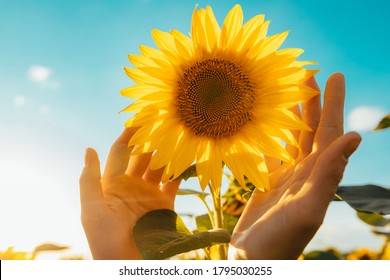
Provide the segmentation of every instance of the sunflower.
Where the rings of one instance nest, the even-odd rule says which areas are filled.
[[[140,127],[128,144],[136,146],[132,154],[148,153],[152,152],[151,169],[164,168],[163,181],[175,179],[191,165],[196,164],[197,174],[202,190],[210,183],[213,189],[220,189],[224,163],[241,185],[245,186],[245,180],[250,180],[258,189],[269,189],[268,172],[263,156],[278,158],[284,162],[293,164],[294,160],[284,147],[285,143],[299,147],[290,130],[310,130],[297,115],[291,112],[290,108],[319,93],[301,83],[318,71],[304,69],[303,66],[314,63],[295,60],[304,50],[293,48],[278,50],[287,36],[288,32],[266,37],[269,21],[264,21],[264,15],[258,15],[243,24],[243,13],[240,5],[236,5],[228,12],[221,29],[210,6],[203,9],[194,9],[189,37],[178,31],[163,32],[155,29],[151,33],[157,48],[140,45],[141,55],[129,55],[129,60],[136,68],[125,68],[125,72],[136,84],[121,91],[122,95],[136,100],[122,111],[136,113],[126,122],[125,127]]]
[[[14,247],[8,247],[6,251],[0,251],[0,260],[31,260],[35,259],[35,258],[34,254],[26,252],[18,251],[14,251]]]

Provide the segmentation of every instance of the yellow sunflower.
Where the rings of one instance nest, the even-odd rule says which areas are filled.
[[[190,37],[176,30],[168,32],[153,30],[152,36],[158,48],[140,46],[141,55],[129,55],[129,59],[136,68],[125,68],[126,73],[136,84],[121,91],[123,95],[137,100],[122,111],[136,113],[126,122],[125,127],[141,127],[130,141],[129,145],[138,145],[133,154],[153,152],[151,163],[151,169],[164,168],[163,181],[175,179],[192,164],[196,163],[197,176],[203,190],[211,181],[213,189],[221,187],[223,162],[241,185],[245,185],[245,178],[261,189],[269,189],[268,172],[263,156],[273,157],[289,163],[294,161],[284,147],[282,142],[298,146],[290,130],[306,130],[310,129],[289,109],[319,93],[301,83],[318,71],[301,68],[313,62],[295,61],[304,50],[293,48],[278,50],[289,32],[285,32],[272,36],[266,37],[269,21],[264,21],[264,15],[257,15],[243,25],[243,13],[240,5],[235,5],[227,15],[221,29],[211,8],[199,9],[195,8],[193,13]]]

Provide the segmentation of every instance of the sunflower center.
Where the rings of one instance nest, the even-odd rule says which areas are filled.
[[[254,85],[242,68],[230,61],[222,59],[209,59],[196,63],[185,71],[182,78],[178,83],[177,107],[180,118],[184,123],[188,127],[197,135],[201,135],[215,138],[219,138],[233,135],[241,129],[245,124],[251,120],[255,99]]]

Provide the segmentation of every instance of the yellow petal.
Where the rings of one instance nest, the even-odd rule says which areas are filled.
[[[259,124],[259,129],[262,130],[267,131],[268,134],[279,138],[287,144],[294,146],[298,148],[299,148],[299,144],[294,136],[291,132],[290,130],[281,128],[277,129],[274,127],[272,127],[269,125],[262,123],[263,124]]]
[[[219,47],[222,49],[225,49],[229,47],[234,39],[237,35],[242,27],[243,19],[243,13],[240,5],[237,4],[230,10],[225,19],[223,25],[221,32],[220,41]]]
[[[149,138],[153,131],[154,131],[160,127],[163,122],[163,120],[159,120],[158,122],[153,123],[153,125],[144,126],[140,127],[132,137],[129,142],[129,146],[133,146],[142,144]]]
[[[278,158],[286,162],[293,163],[293,160],[290,155],[282,145],[278,138],[272,136],[265,133],[257,127],[250,125],[245,126],[246,133],[240,139],[250,146],[246,148],[253,147],[257,147],[257,150],[263,154],[271,157]]]
[[[154,151],[158,148],[158,142],[145,142],[144,144],[138,145],[134,147],[131,153],[131,155],[137,155],[146,153],[150,153]]]
[[[269,189],[268,171],[263,158],[262,157],[259,152],[258,152],[239,141],[235,141],[234,145],[223,140],[224,143],[220,146],[222,150],[222,146],[225,152],[223,155],[223,160],[226,164],[234,176],[241,186],[246,186],[245,177],[258,188],[261,190]]]
[[[264,15],[257,15],[244,24],[243,28],[240,31],[240,35],[236,37],[237,44],[236,42],[237,47],[236,47],[238,52],[244,51],[245,52],[249,50],[255,43],[256,45],[258,38],[259,40],[259,35],[262,29],[262,24],[264,20]]]
[[[131,63],[136,67],[138,68],[141,67],[155,67],[157,66],[155,62],[150,58],[145,56],[137,55],[128,55],[128,58]]]
[[[175,42],[174,38],[170,33],[161,31],[156,29],[155,29],[153,30],[152,31],[152,36],[156,44],[161,50],[168,58],[171,63],[176,65],[180,64],[180,54],[178,54],[175,44]]]
[[[286,38],[288,34],[288,30],[284,32],[268,37],[261,41],[255,46],[251,49],[251,52],[247,55],[249,56],[256,59],[260,59],[276,51],[282,44]]]
[[[173,36],[175,41],[176,47],[181,56],[182,56],[183,62],[182,64],[185,64],[185,61],[191,61],[194,55],[194,49],[193,44],[190,38],[189,38],[180,32],[172,29],[171,33]]]
[[[218,193],[221,187],[222,181],[223,171],[222,158],[218,148],[214,146],[214,152],[211,157],[210,160],[211,183],[211,184],[213,191],[217,192]]]
[[[197,153],[198,153],[196,168],[198,173],[198,177],[203,191],[207,185],[211,182],[212,190],[218,192],[221,186],[223,171],[222,159],[219,148],[218,143],[214,140],[208,140],[203,142],[203,146],[199,146]]]
[[[145,56],[135,55],[128,55],[128,58],[133,65],[137,68],[141,69],[141,70],[149,68],[157,68],[161,69],[166,72],[173,72],[174,74],[175,69],[172,64],[168,63],[167,61],[149,57]]]
[[[130,144],[137,143],[131,154],[133,155],[141,153],[153,152],[159,148],[159,143],[166,140],[164,139],[170,136],[165,131],[170,131],[175,128],[175,123],[171,121],[167,118],[163,121],[163,117],[156,121],[155,125],[146,129],[144,133],[139,134],[136,136],[134,135],[129,143]]]
[[[206,6],[205,22],[206,36],[207,36],[209,51],[213,51],[217,46],[221,31],[220,27],[218,23],[210,6]]]
[[[153,85],[141,84],[142,85],[138,84],[121,90],[120,93],[122,95],[131,98],[137,99],[145,95],[160,91],[162,90],[160,88]]]
[[[178,77],[177,76],[175,71],[168,71],[167,69],[163,69],[159,67],[143,67],[139,69],[151,77],[158,80],[164,81],[165,84],[171,84],[176,85]]]
[[[156,102],[148,100],[137,99],[134,103],[133,103],[122,110],[121,109],[120,113],[125,112],[138,112],[144,109],[149,106],[150,106],[149,110],[161,110],[159,109],[166,110],[171,105],[170,102],[164,101],[166,100]]]
[[[124,68],[127,75],[135,82],[139,84],[159,85],[164,85],[164,81],[157,79],[138,69],[135,69],[126,67]]]
[[[282,109],[276,108],[274,109],[262,108],[258,115],[264,117],[261,118],[261,122],[275,127],[284,128],[292,130],[303,130],[312,131],[306,124],[302,122],[300,118],[290,111],[286,109]]]
[[[145,95],[139,98],[139,100],[152,101],[157,102],[164,101],[168,102],[172,102],[172,99],[174,99],[174,96],[172,92],[166,91],[161,91],[160,89],[160,91],[148,94]]]
[[[292,68],[291,64],[294,62],[297,57],[303,53],[303,49],[289,48],[290,49],[285,49],[277,51],[261,59],[257,60],[257,63],[254,63],[252,74],[255,79],[260,79],[265,75],[269,76],[273,73],[281,70],[287,67]]]
[[[220,149],[222,153],[221,155],[223,161],[227,166],[235,178],[243,188],[246,184],[244,174],[240,165],[239,166],[239,161],[236,160],[236,156],[238,153],[236,142],[237,141],[229,141],[232,139],[227,139],[225,138],[220,140]]]
[[[319,63],[312,61],[294,61],[288,66],[291,67],[302,67],[308,65],[315,65]]]
[[[148,127],[142,127],[138,129],[135,135],[131,138],[128,144],[129,147],[134,147],[134,146],[138,148],[138,144],[139,145],[144,145],[144,140],[149,138],[147,138],[150,134],[150,128]],[[134,155],[139,153],[139,151],[137,148],[137,152],[136,153],[133,149],[130,155]]]
[[[270,108],[290,108],[298,104],[306,101],[320,93],[316,90],[308,87],[305,88],[296,86],[285,89],[282,89],[278,91],[263,91],[258,101],[259,106],[262,106]]]
[[[197,50],[197,52],[207,51],[208,49],[208,45],[204,28],[204,24],[202,22],[202,15],[200,14],[204,13],[204,9],[197,10],[195,7],[192,18],[191,31],[191,38],[194,44],[194,46]]]
[[[165,55],[161,50],[153,48],[148,46],[142,45],[139,46],[140,51],[143,56],[148,57],[154,59],[160,60],[164,60],[168,61],[167,57]]]
[[[278,80],[279,85],[280,84],[298,84],[306,80],[310,77],[314,75],[320,71],[316,70],[310,70],[302,68],[288,68],[284,70],[279,72],[281,76]]]
[[[211,173],[209,169],[208,168],[207,162],[209,161],[212,151],[211,145],[211,141],[210,141],[204,140],[206,141],[200,141],[197,151],[197,160],[196,167],[197,173],[201,188],[203,190],[206,188],[209,183],[211,179]]]
[[[190,134],[183,131],[181,136],[178,140],[177,146],[173,153],[173,157],[172,160],[168,166],[168,173],[173,173],[173,180],[179,176],[195,161],[196,157],[197,150],[199,143],[199,139]]]
[[[260,154],[258,150],[251,146],[247,146],[248,151],[245,155],[245,157],[241,159],[241,164],[243,164],[243,168],[245,171],[245,177],[254,185],[259,189],[264,191],[265,190],[269,190],[270,186],[269,185],[268,170],[263,157]],[[245,144],[241,140],[241,145]]]
[[[151,169],[155,170],[163,167],[167,165],[171,160],[178,141],[178,139],[183,130],[181,126],[179,125],[174,125],[176,126],[171,126],[169,132],[169,137],[166,137],[160,140],[160,146],[154,154],[152,158],[150,163]],[[172,173],[173,174],[168,174],[168,179],[174,174]]]
[[[155,122],[161,119],[166,117],[168,113],[168,111],[164,110],[152,110],[154,111],[140,112],[138,113],[134,116],[125,122],[125,127],[136,127],[146,125],[146,124]]]

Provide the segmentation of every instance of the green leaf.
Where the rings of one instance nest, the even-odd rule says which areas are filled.
[[[149,212],[140,218],[137,222],[133,230],[133,233],[136,244],[141,254],[144,259],[165,259],[181,253],[211,246],[217,244],[230,242],[230,235],[226,230],[220,229],[211,230],[193,234],[188,230],[179,216],[173,210],[163,209]]]
[[[383,118],[379,123],[375,129],[374,129],[375,131],[385,129],[390,127],[390,114],[389,114]]]
[[[195,219],[197,227],[197,231],[202,232],[202,231],[206,231],[213,228],[210,220],[209,215],[205,214],[204,215],[196,216]]]
[[[196,165],[194,164],[190,166],[182,173],[182,174],[178,176],[175,180],[181,180],[179,179],[187,180],[192,177],[197,177]]]
[[[336,253],[332,251],[312,251],[304,255],[304,259],[307,260],[342,260],[342,257],[340,256]]]
[[[374,232],[372,233],[379,235],[383,237],[388,238],[390,239],[390,232],[387,232],[375,230],[371,232]]]
[[[371,213],[367,212],[357,211],[357,216],[363,221],[368,224],[372,226],[381,227],[383,227],[389,224],[390,224],[390,219],[388,219],[377,213]]]
[[[203,200],[209,195],[208,193],[196,191],[188,189],[179,189],[177,193],[177,195],[194,195],[198,197]]]
[[[198,232],[199,231],[206,231],[213,228],[210,220],[209,215],[205,214],[204,215],[196,216],[195,218]],[[231,235],[234,229],[234,228],[238,221],[238,217],[230,215],[224,213],[223,216],[223,222],[225,230],[227,230]]]
[[[44,243],[42,244],[37,246],[33,251],[35,253],[41,252],[44,251],[56,251],[68,249],[70,247],[58,245],[51,243]]]
[[[389,189],[374,185],[363,185],[361,186],[343,186],[338,188],[334,201],[340,201],[340,199],[346,202],[353,208],[358,211],[376,213],[383,215],[390,214],[390,191]]]

